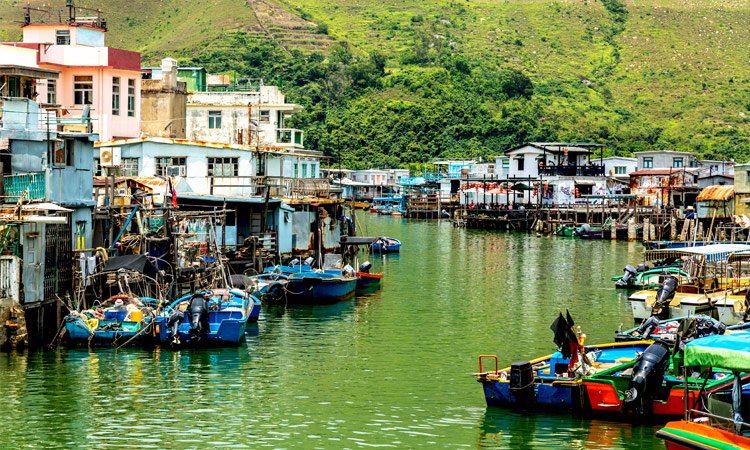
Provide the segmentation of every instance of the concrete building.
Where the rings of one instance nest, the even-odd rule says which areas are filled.
[[[179,82],[185,83],[186,91],[190,93],[195,92],[204,92],[207,90],[208,76],[205,68],[199,67],[177,67],[176,70],[177,73],[176,78]],[[143,67],[141,70],[142,80],[162,80],[164,76],[164,65],[157,67]]]
[[[680,169],[668,168],[636,170],[630,174],[630,193],[635,194],[643,205],[652,206],[664,206],[671,205],[677,207],[691,206],[695,204],[695,200],[700,190],[698,183],[698,168],[684,168]]]
[[[750,216],[750,210],[747,203],[750,202],[750,163],[746,163],[744,164],[737,164],[734,168],[734,182],[735,204],[735,210],[736,214]]]
[[[583,201],[583,195],[604,194],[608,191],[602,158],[597,158],[593,150],[603,146],[598,144],[532,142],[507,150],[505,154],[509,160],[507,179],[520,178],[519,185],[524,185],[512,191],[514,203],[518,203],[571,204]],[[535,188],[531,190],[533,183]]]
[[[36,63],[40,68],[58,71],[59,76],[37,84],[36,97],[38,101],[44,102],[47,109],[56,111],[58,118],[74,121],[81,117],[85,111],[89,111],[94,133],[104,140],[140,136],[140,53],[105,47],[106,21],[100,18],[86,18],[79,20],[74,17],[67,23],[34,23],[27,11],[27,19],[24,25],[22,42],[6,44],[36,51]]]
[[[604,167],[604,171],[606,176],[629,179],[629,174],[637,170],[637,158],[623,157],[619,156],[605,157],[601,161]]]
[[[186,139],[186,110],[187,92],[185,82],[177,80],[177,65],[175,59],[167,58],[162,61],[161,72],[162,76],[158,79],[145,79],[141,81],[141,130],[144,135],[150,137],[160,137]]]
[[[678,169],[683,168],[694,168],[698,167],[698,160],[692,152],[685,152],[665,150],[651,151],[636,152],[637,162],[637,171],[653,169],[672,168]]]

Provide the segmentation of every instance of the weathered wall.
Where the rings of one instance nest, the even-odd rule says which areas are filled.
[[[185,89],[185,84],[181,82],[175,90],[163,88],[162,80],[142,80],[141,101],[141,130],[145,136],[153,137],[178,138],[182,139],[186,138],[186,109],[187,93]]]

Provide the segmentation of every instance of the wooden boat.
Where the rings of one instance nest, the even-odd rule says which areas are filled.
[[[211,289],[184,296],[174,301],[155,319],[160,331],[159,336],[162,343],[174,346],[190,346],[205,345],[218,346],[239,344],[244,337],[244,333],[247,322],[253,317],[256,321],[260,310],[260,300],[256,297],[238,289]]]
[[[670,356],[672,350],[670,345],[657,340],[637,359],[599,372],[583,379],[583,384],[591,416],[623,420],[659,420],[679,418],[684,415],[685,404],[695,404],[700,396],[724,389],[733,383],[733,374],[726,372],[718,372],[705,379],[699,376],[688,375],[687,380],[680,372],[680,361]],[[647,355],[658,355],[650,360]]]
[[[576,228],[575,225],[571,224],[566,224],[564,225],[560,225],[556,228],[555,233],[555,235],[559,236],[568,237],[574,237]]]
[[[655,434],[665,441],[667,449],[750,449],[750,439],[747,435],[748,400],[750,402],[750,391],[743,387],[744,380],[740,380],[740,373],[750,373],[750,333],[738,333],[730,335],[710,336],[686,344],[683,363],[687,366],[709,366],[733,372],[734,380],[731,388],[709,395],[701,408],[694,404],[687,404],[683,420],[668,423]]]
[[[611,280],[615,282],[615,289],[657,289],[663,282],[666,275],[671,275],[677,277],[680,284],[687,284],[691,276],[682,270],[681,266],[666,266],[653,268],[641,271],[635,271],[635,276],[632,271],[627,270],[634,267],[629,265],[625,269],[626,275],[614,277]]]
[[[676,257],[685,260],[684,271],[690,274],[690,282],[677,285],[674,294],[662,299],[660,306],[663,311],[661,318],[677,317],[701,314],[710,314],[714,312],[714,302],[725,296],[725,291],[731,289],[736,293],[739,288],[747,289],[749,279],[734,278],[728,271],[726,263],[731,254],[750,252],[750,246],[739,244],[719,244],[706,246],[675,249],[646,251],[645,260],[651,260]],[[644,320],[651,316],[660,294],[658,290],[641,290],[628,297],[635,321]]]
[[[73,311],[64,318],[64,324],[68,337],[73,344],[94,345],[106,344],[115,345],[128,343],[133,344],[148,340],[155,342],[155,328],[153,324],[153,316],[151,307],[156,307],[159,303],[157,299],[141,297],[133,297],[127,294],[120,294],[103,301],[100,307],[79,312]]]
[[[373,292],[379,290],[381,287],[381,282],[384,276],[385,275],[381,273],[377,273],[357,272],[357,279],[356,292]]]
[[[347,204],[356,209],[365,210],[369,209],[371,205],[369,202],[357,201],[350,202],[352,201],[348,202],[347,203]]]
[[[384,253],[396,253],[400,251],[401,241],[397,239],[388,237],[380,237],[370,246],[371,252]]]
[[[354,296],[358,278],[353,274],[347,277],[330,273],[313,271],[309,272],[296,273],[288,276],[286,280],[271,284],[268,288],[268,300],[287,304],[329,304],[346,300]]]
[[[519,379],[524,377],[514,374],[524,369],[517,364],[502,369],[498,369],[498,359],[496,355],[479,355],[479,373],[475,374],[477,381],[482,384],[486,401],[488,406],[534,410],[582,413],[584,407],[582,393],[581,377],[568,377],[568,370],[570,359],[562,357],[561,351],[526,362],[528,370],[527,381]],[[591,364],[586,368],[592,371],[604,370],[635,358],[637,353],[646,349],[650,343],[646,340],[585,346],[585,353],[591,356]],[[482,359],[493,359],[495,363],[495,371],[483,371]],[[526,387],[531,388],[524,393]],[[523,382],[520,386],[519,380]]]

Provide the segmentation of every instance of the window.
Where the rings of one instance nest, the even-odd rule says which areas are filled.
[[[644,169],[648,169],[653,168],[653,158],[649,157],[644,157],[643,160],[643,167]]]
[[[314,164],[310,164],[310,178],[316,178],[316,165]]]
[[[302,166],[302,178],[307,178],[307,171],[308,167],[307,163],[303,163]]]
[[[510,161],[509,159],[506,159],[502,160],[502,168],[505,169],[509,169],[510,165]]]
[[[270,123],[270,111],[268,110],[261,110],[260,113],[260,123]]]
[[[128,113],[127,113],[130,118],[135,116],[135,79],[128,79],[128,96],[127,103]]]
[[[615,166],[615,174],[618,175],[622,175],[627,173],[627,169],[626,166]]]
[[[73,155],[74,139],[63,139],[55,141],[54,153],[53,158],[53,164],[55,167],[72,166],[74,154]]]
[[[56,104],[56,81],[54,80],[48,80],[47,83],[47,103],[50,104]]]
[[[674,157],[673,160],[673,167],[678,168],[684,167],[683,166],[683,158],[681,157]]]
[[[299,163],[295,163],[294,166],[294,178],[298,178],[299,168]]]
[[[208,158],[208,177],[227,177],[238,176],[238,158]]]
[[[59,45],[70,45],[70,30],[57,30],[56,33],[56,44]]]
[[[91,105],[93,102],[93,76],[74,76],[74,103],[77,105]]]
[[[186,176],[186,157],[156,157],[156,176]]]
[[[208,129],[221,129],[221,115],[222,117],[221,111],[208,111]]]
[[[517,163],[517,170],[519,171],[523,171],[524,169],[524,158],[522,157],[516,159]]]
[[[94,163],[93,172],[94,176],[102,176],[103,172],[100,163],[100,159],[98,158],[94,158]]]
[[[119,115],[120,111],[120,77],[113,77],[112,82],[112,115]]]
[[[7,81],[8,85],[8,97],[21,97],[21,81],[19,77],[13,76],[9,76]]]
[[[121,164],[119,168],[119,176],[138,176],[138,158],[121,158]]]

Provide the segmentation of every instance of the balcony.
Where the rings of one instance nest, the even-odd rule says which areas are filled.
[[[604,166],[598,165],[573,166],[569,165],[547,165],[539,167],[539,175],[544,176],[605,176],[605,171]]]
[[[12,175],[7,175],[2,177],[3,187],[3,203],[17,203],[22,196],[24,201],[44,201],[46,198],[46,193],[45,172],[37,172],[33,173]]]
[[[281,144],[288,145],[292,146],[296,148],[303,148],[303,132],[302,130],[287,128],[277,129],[277,138],[276,140],[277,144]]]
[[[269,196],[274,197],[300,198],[305,197],[328,197],[330,193],[330,184],[328,180],[323,178],[295,178],[268,176],[238,176],[236,177],[209,177],[209,191],[210,195],[256,196],[265,197],[267,189],[270,189]]]

